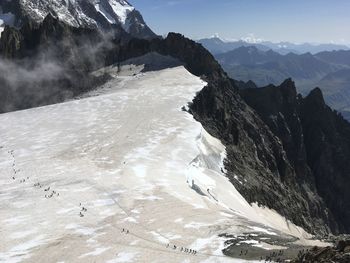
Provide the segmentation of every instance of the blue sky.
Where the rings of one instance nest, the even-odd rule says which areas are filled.
[[[238,39],[249,36],[266,40],[279,41],[324,43],[334,42],[350,44],[350,0],[129,0],[143,15],[148,25],[157,33],[162,35],[172,31],[178,32],[195,39],[212,36],[217,33],[221,37],[227,39]]]

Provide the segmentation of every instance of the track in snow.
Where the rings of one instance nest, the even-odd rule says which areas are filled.
[[[17,262],[169,262],[237,262],[221,254],[226,238],[218,236],[225,233],[240,235],[249,232],[269,231],[274,234],[281,233],[303,236],[305,232],[294,226],[288,227],[283,218],[269,210],[249,206],[224,176],[221,171],[224,148],[219,141],[207,134],[191,115],[181,110],[206,83],[190,74],[182,67],[154,72],[119,78],[107,83],[98,96],[90,97],[55,105],[0,115],[0,135],[2,147],[0,151],[0,221],[1,225],[0,261]],[[197,255],[180,252],[181,247],[198,251]],[[19,171],[14,181],[14,169]],[[166,248],[167,244],[171,247],[175,245],[177,249]]]

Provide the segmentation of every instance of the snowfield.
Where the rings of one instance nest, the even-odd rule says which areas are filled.
[[[310,236],[273,211],[254,205],[250,206],[225,177],[222,163],[225,156],[225,149],[221,142],[209,135],[191,115],[181,109],[205,86],[205,82],[192,75],[183,66],[159,71],[119,76],[107,83],[101,90],[81,99],[60,104],[0,115],[0,262],[221,262],[247,262],[223,256],[222,251],[227,239],[219,234],[242,235],[248,233],[294,236],[303,244],[316,243],[309,240]],[[270,245],[247,240],[246,244],[271,249]],[[182,248],[197,250],[197,255],[181,252]]]
[[[30,15],[31,18],[38,22],[42,22],[47,15],[52,12],[57,15],[60,20],[74,27],[89,26],[100,26],[97,18],[96,17],[96,13],[104,17],[109,24],[120,24],[125,30],[129,31],[129,14],[136,9],[124,0],[86,0],[82,1],[70,0],[21,0],[20,3],[24,8],[26,13]],[[89,2],[89,6],[85,5]]]

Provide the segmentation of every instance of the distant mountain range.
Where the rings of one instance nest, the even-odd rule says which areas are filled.
[[[254,46],[263,51],[268,51],[270,48],[261,44],[252,44],[244,41],[226,42],[221,39],[217,37],[213,37],[215,38],[207,38],[196,41],[201,44],[209,51],[213,54],[218,54],[226,52],[231,51],[240,47],[245,46]]]
[[[317,85],[322,89],[328,104],[342,113],[344,117],[348,120],[350,120],[350,68],[348,68],[331,73],[324,77]]]
[[[298,44],[287,42],[283,42],[275,43],[268,41],[262,41],[257,43],[253,43],[242,40],[236,41],[225,41],[218,37],[214,37],[210,38],[206,38],[196,41],[201,44],[213,54],[217,54],[227,52],[240,47],[245,46],[254,46],[263,51],[267,51],[271,49],[281,54],[286,54],[291,53],[300,54],[310,52],[308,53],[314,54],[325,51],[342,50],[349,50],[350,48],[349,46],[336,44],[312,44],[308,43]]]
[[[326,101],[330,106],[339,111],[348,119],[350,119],[350,50],[326,51],[315,54],[308,53],[300,54],[289,53],[284,56],[272,50],[264,51],[254,46],[242,46],[231,51],[215,55],[216,58],[231,78],[245,82],[252,80],[257,86],[262,87],[271,84],[278,85],[283,82],[286,78],[291,78],[295,81],[299,92],[306,94],[315,87],[320,87],[324,93]]]
[[[328,62],[326,63],[331,63],[335,64],[344,65],[350,66],[350,52],[347,50],[338,50],[340,51],[336,51],[328,52],[330,51],[321,52],[315,55],[315,56],[321,60]]]
[[[301,54],[301,55],[291,53],[283,55],[271,50],[263,51],[254,46],[245,47],[244,46],[231,51],[215,55],[216,58],[221,64],[230,76],[235,79],[245,81],[252,80],[259,86],[265,86],[269,84],[279,84],[287,78],[293,78],[296,82],[300,91],[307,91],[315,85],[324,77],[328,74],[347,67],[347,65],[329,62],[332,58],[326,58],[327,56],[323,54],[324,60],[310,53]]]

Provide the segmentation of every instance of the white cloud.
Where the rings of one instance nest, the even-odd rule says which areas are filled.
[[[264,40],[262,38],[258,38],[253,34],[255,33],[249,33],[246,37],[242,37],[241,40],[246,42],[249,43],[254,43],[254,44],[263,42]]]

